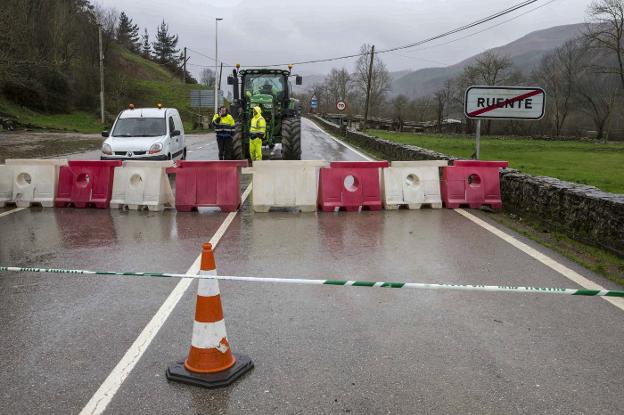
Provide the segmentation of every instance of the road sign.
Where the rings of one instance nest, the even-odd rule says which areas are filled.
[[[310,103],[310,108],[313,109],[317,109],[318,105],[318,102],[316,97],[312,97]]]
[[[538,87],[491,86],[471,86],[466,90],[465,97],[465,107],[464,109],[466,117],[473,119],[514,119],[537,120],[543,118],[545,107],[545,93],[543,89]]]
[[[340,100],[336,102],[336,109],[341,112],[345,110],[347,106],[345,102],[341,100]]]
[[[214,108],[214,90],[203,90],[191,90],[190,99],[191,107],[196,108]],[[219,96],[218,101],[219,105],[223,105],[224,103],[223,91],[219,89]]]

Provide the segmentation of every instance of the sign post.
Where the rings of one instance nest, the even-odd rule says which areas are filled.
[[[476,148],[475,155],[477,160],[481,159],[480,158],[480,135],[481,125],[481,121],[479,118],[476,122],[476,133],[475,131],[476,139]]]
[[[545,104],[545,93],[543,89],[538,87],[498,86],[472,86],[466,89],[464,104],[464,113],[467,118],[476,120],[476,158],[480,159],[480,134],[481,120],[503,119],[510,120],[516,119],[527,120],[539,120],[544,116]]]

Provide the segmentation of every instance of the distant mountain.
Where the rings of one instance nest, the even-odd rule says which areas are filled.
[[[554,27],[530,33],[508,44],[489,50],[500,55],[508,56],[512,60],[514,68],[525,74],[530,73],[539,63],[543,56],[560,46],[567,41],[580,35],[586,24],[582,23]],[[394,78],[391,88],[392,95],[403,94],[412,97],[417,97],[431,95],[441,88],[447,80],[459,75],[465,67],[473,63],[479,54],[447,67],[426,68],[410,72],[402,76]]]

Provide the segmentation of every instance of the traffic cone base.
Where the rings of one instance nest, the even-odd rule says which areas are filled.
[[[211,373],[198,373],[188,371],[185,366],[185,361],[180,361],[169,365],[166,372],[167,379],[197,386],[208,388],[216,388],[228,386],[254,367],[252,360],[248,356],[234,353],[235,361],[234,365],[228,369],[219,372]]]

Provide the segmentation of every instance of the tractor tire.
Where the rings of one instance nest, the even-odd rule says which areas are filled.
[[[245,146],[243,144],[243,138],[242,125],[237,122],[234,132],[233,137],[233,141],[232,156],[234,160],[243,160],[247,158],[247,152],[244,151]]]
[[[297,117],[283,119],[282,128],[282,159],[287,160],[301,160],[301,118]]]

